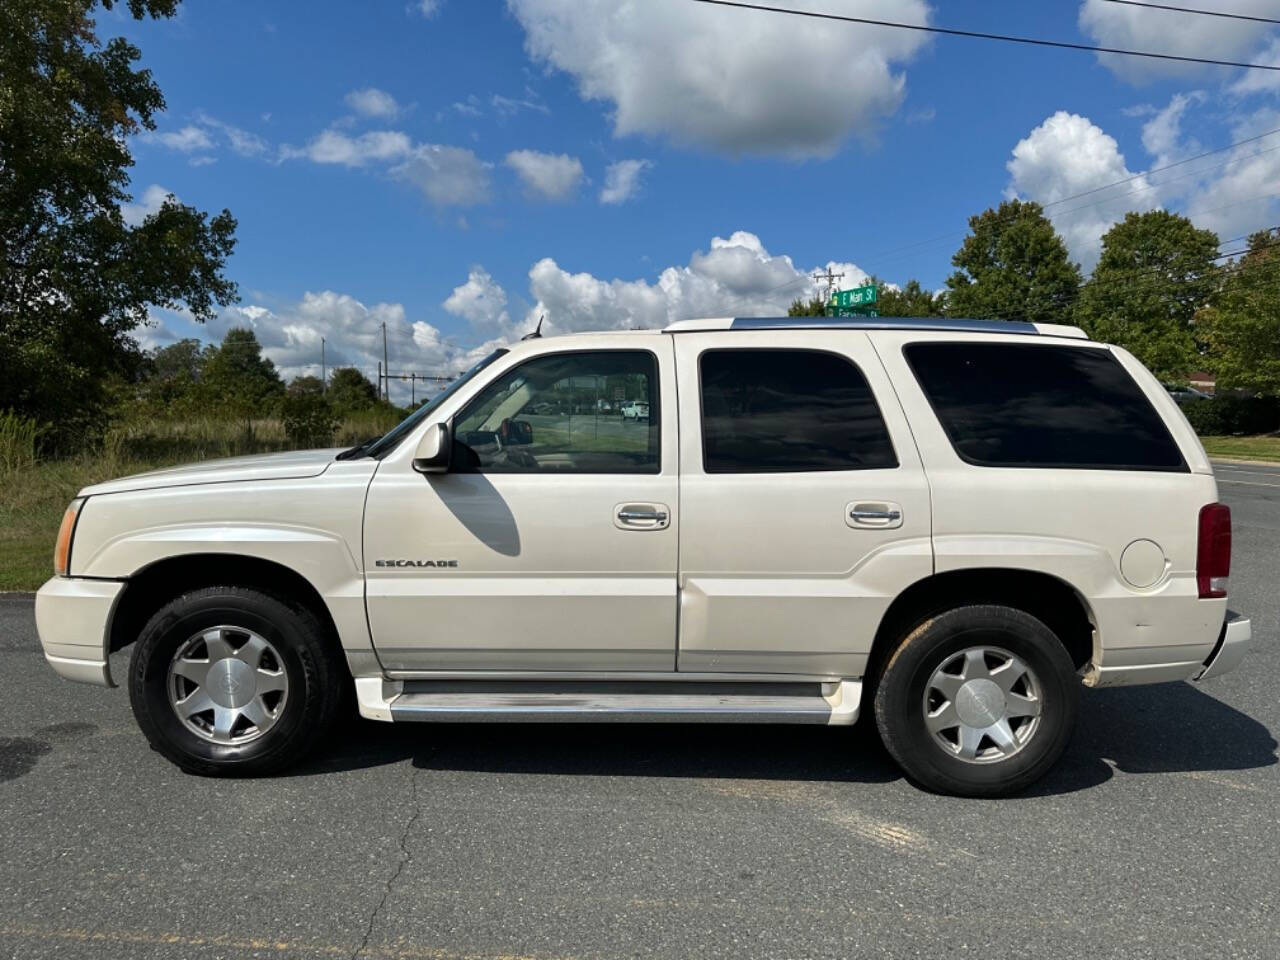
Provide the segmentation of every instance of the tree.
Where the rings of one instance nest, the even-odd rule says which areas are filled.
[[[334,432],[341,420],[334,410],[326,394],[324,385],[318,377],[306,376],[294,379],[281,402],[281,412],[286,436],[295,447],[304,448],[324,447],[332,444]]]
[[[1213,231],[1196,228],[1186,217],[1161,210],[1129,214],[1103,236],[1101,256],[1090,280],[1083,286],[1077,312],[1078,321],[1093,338],[1125,347],[1162,379],[1170,381],[1182,380],[1199,359],[1192,326],[1197,311],[1206,304],[1218,285],[1218,271],[1214,262],[1220,240]]]
[[[7,0],[0,4],[0,371],[0,409],[11,408],[51,424],[46,435],[55,446],[66,446],[103,423],[104,382],[111,375],[134,375],[142,356],[130,332],[148,319],[148,305],[172,308],[185,304],[196,320],[208,320],[217,304],[233,303],[237,289],[222,273],[234,245],[235,221],[227,210],[212,218],[171,198],[139,224],[127,224],[120,208],[128,199],[129,136],[154,127],[154,115],[164,108],[164,98],[148,70],[135,68],[140,51],[120,37],[102,45],[95,34],[91,0]],[[135,19],[173,17],[179,0],[127,0],[127,9]]]
[[[378,404],[377,391],[373,383],[369,380],[356,368],[339,368],[334,371],[329,381],[327,393],[329,402],[336,412],[343,416],[359,411],[371,409]]]
[[[901,289],[896,289],[883,282],[878,282],[877,305],[880,315],[886,317],[920,317],[943,316],[945,299],[924,288],[916,279],[910,279]]]
[[[204,399],[198,395],[204,369],[213,348],[203,347],[198,339],[188,338],[155,350],[145,362],[145,377],[138,392],[149,416],[188,416],[196,412]]]
[[[271,414],[284,390],[283,383],[271,360],[262,356],[261,347],[253,331],[245,328],[231,328],[219,347],[210,347],[203,371],[202,391],[210,406],[244,422],[247,432],[251,432],[252,419]]]
[[[1280,229],[1256,233],[1249,238],[1249,249],[1239,262],[1230,267],[1214,307],[1202,313],[1211,366],[1216,372],[1218,389],[1238,389],[1273,397],[1280,395]]]
[[[1069,260],[1067,248],[1038,204],[1015,199],[1001,203],[998,209],[989,209],[969,219],[970,232],[951,260],[957,271],[948,278],[947,311],[952,316],[1036,322],[1061,322],[1076,296],[1081,281],[1080,268]]]
[[[793,300],[788,309],[787,316],[825,316],[826,302],[822,297],[815,297],[810,299],[797,298]]]

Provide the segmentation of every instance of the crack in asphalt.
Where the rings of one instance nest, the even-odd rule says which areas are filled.
[[[396,883],[413,857],[406,845],[409,835],[422,812],[418,802],[418,779],[421,769],[411,767],[410,786],[410,801],[413,811],[406,823],[399,839],[401,858],[395,869],[385,882],[382,895],[370,914],[364,934],[359,944],[351,955],[350,960],[357,960],[368,947],[378,916],[385,906],[395,883]]]

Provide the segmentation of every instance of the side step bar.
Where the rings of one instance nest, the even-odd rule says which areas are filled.
[[[583,682],[389,681],[378,678],[358,678],[356,682],[360,713],[369,719],[427,722],[673,722],[853,724],[858,718],[862,682],[849,679],[827,683],[655,682]]]

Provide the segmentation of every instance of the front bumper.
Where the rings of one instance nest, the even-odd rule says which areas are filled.
[[[115,607],[124,586],[122,581],[61,577],[54,577],[45,583],[36,594],[35,611],[37,630],[46,660],[60,676],[70,680],[114,687],[109,666],[109,627]]]
[[[1235,669],[1240,664],[1247,652],[1251,642],[1251,622],[1234,611],[1228,611],[1218,641],[1209,657],[1204,662],[1203,669],[1190,679],[1201,681],[1222,675]]]

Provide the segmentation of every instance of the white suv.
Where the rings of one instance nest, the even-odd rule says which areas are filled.
[[[208,774],[267,773],[296,760],[323,735],[352,685],[363,716],[388,721],[711,721],[852,724],[865,708],[905,773],[929,789],[968,795],[1009,794],[1039,778],[1063,752],[1075,720],[1080,687],[1207,679],[1237,666],[1250,639],[1249,623],[1226,609],[1231,523],[1203,449],[1169,393],[1125,350],[1090,342],[1074,327],[968,321],[751,319],[682,321],[661,332],[597,333],[526,341],[492,354],[380,440],[359,448],[234,459],[148,473],[86,488],[66,512],[52,578],[37,594],[37,623],[47,659],[63,677],[112,686],[108,654],[133,643],[128,683],[135,715],[153,746],[187,771]],[[600,412],[598,397],[644,397],[652,414],[643,430]]]

